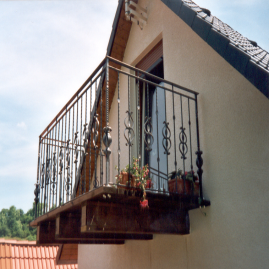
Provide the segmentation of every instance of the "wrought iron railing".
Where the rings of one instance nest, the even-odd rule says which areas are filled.
[[[116,60],[110,57],[106,57],[82,86],[73,96],[42,133],[39,138],[37,177],[35,192],[36,217],[41,215],[85,193],[102,186],[122,187],[122,182],[116,181],[123,167],[132,166],[132,159],[136,158],[139,168],[148,163],[151,184],[146,187],[148,192],[166,195],[195,195],[203,197],[202,180],[202,161],[199,138],[197,97],[198,93],[163,79]],[[186,184],[188,171],[192,176],[197,169],[199,193],[188,193]],[[180,169],[183,182],[183,192],[180,193],[177,179],[173,190],[169,185],[169,178],[171,174],[178,177]],[[132,188],[129,175],[126,188]],[[195,167],[194,162],[195,154],[197,155]],[[111,168],[116,165],[116,169]]]

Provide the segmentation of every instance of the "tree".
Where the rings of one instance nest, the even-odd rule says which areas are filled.
[[[0,213],[0,237],[4,237],[15,238],[31,240],[36,240],[36,229],[31,227],[30,227],[29,223],[33,220],[34,220],[34,204],[32,209],[28,210],[26,214],[24,214],[23,210],[19,209],[16,209],[16,207],[12,206],[8,209],[2,209]]]

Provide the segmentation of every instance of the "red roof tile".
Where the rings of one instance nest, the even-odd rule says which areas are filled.
[[[35,241],[24,241],[10,240],[0,239],[0,269],[76,269],[78,268],[77,264],[56,265],[56,260],[57,252],[60,246],[37,246]]]

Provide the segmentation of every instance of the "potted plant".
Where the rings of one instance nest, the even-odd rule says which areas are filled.
[[[131,180],[131,187],[135,187],[140,189],[142,194],[141,197],[141,202],[140,200],[141,207],[146,207],[148,206],[148,202],[146,199],[146,194],[145,190],[148,189],[152,188],[153,184],[150,178],[149,177],[149,171],[148,166],[147,164],[141,168],[139,166],[139,160],[133,157],[133,161],[130,167],[128,163],[127,165],[120,173],[120,174],[116,176],[116,180],[118,184],[128,185],[129,176]],[[118,170],[117,166],[115,170]]]
[[[178,171],[174,171],[170,173],[168,179],[169,179],[168,184],[169,192],[171,193],[186,194],[190,195],[194,194],[195,195],[199,195],[199,185],[198,178],[195,174],[194,171],[189,171],[184,173],[180,168]],[[184,181],[185,183],[185,189],[184,186]]]

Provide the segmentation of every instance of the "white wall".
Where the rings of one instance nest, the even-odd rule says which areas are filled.
[[[134,65],[163,37],[164,55],[164,74],[166,79],[199,92],[199,117],[201,144],[204,162],[204,197],[210,200],[212,205],[206,209],[202,209],[206,216],[198,209],[190,212],[191,233],[187,236],[156,235],[152,241],[128,241],[122,246],[105,246],[83,245],[79,246],[79,268],[189,268],[193,269],[248,268],[268,268],[269,258],[268,252],[269,246],[269,239],[268,226],[269,221],[268,196],[269,189],[267,180],[269,169],[269,126],[268,122],[269,108],[269,100],[222,58],[170,10],[158,0],[139,1],[142,7],[147,7],[149,18],[147,24],[142,31],[136,24],[132,27],[123,62]],[[126,98],[126,93],[122,92],[122,98]],[[111,121],[112,126],[117,124]]]

